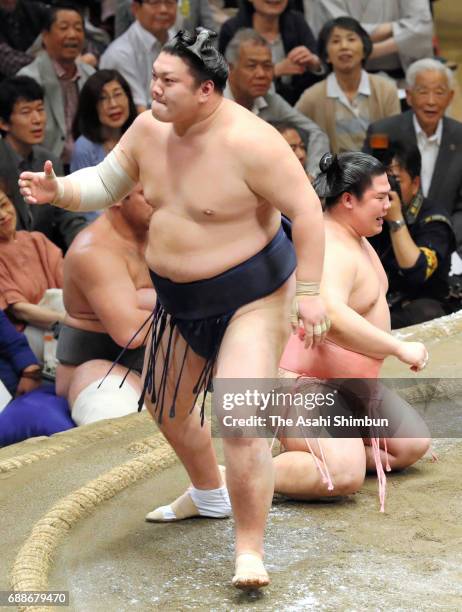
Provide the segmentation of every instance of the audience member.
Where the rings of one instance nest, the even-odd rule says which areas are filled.
[[[83,18],[79,10],[72,3],[62,3],[51,7],[48,20],[42,33],[44,49],[32,63],[20,70],[19,74],[32,77],[44,87],[47,118],[44,145],[63,161],[65,165],[69,164],[73,147],[72,126],[78,102],[78,95],[86,80],[94,72],[94,68],[78,59],[84,45],[84,29]]]
[[[140,374],[143,366],[145,333],[141,333],[130,343],[136,331],[145,323],[154,307],[155,296],[145,259],[145,252],[150,220],[153,210],[144,198],[139,184],[124,200],[108,209],[93,223],[80,234],[66,255],[64,292],[68,315],[60,332],[58,348],[57,393],[68,398],[74,420],[79,425],[106,418],[124,415],[137,410],[141,389]],[[107,373],[123,347],[131,343],[128,348],[99,388],[99,383]],[[127,373],[128,377],[121,389],[120,384]],[[135,370],[128,374],[128,369]]]
[[[272,123],[284,122],[306,131],[309,138],[309,149],[310,153],[306,168],[311,175],[315,175],[319,169],[319,161],[322,156],[329,148],[327,136],[316,124],[293,108],[278,94],[270,91],[274,70],[269,43],[254,30],[248,28],[238,31],[228,45],[225,55],[229,65],[229,76],[227,86],[224,93],[225,97],[232,99],[253,112],[266,121]]]
[[[124,34],[112,42],[101,58],[100,68],[118,70],[129,83],[138,112],[146,110],[151,104],[151,94],[150,87],[153,63],[159,54],[162,47],[172,35],[177,13],[177,0],[133,0],[132,7],[135,21]]]
[[[421,155],[416,145],[396,147],[390,169],[395,179],[392,184],[393,189],[389,195],[391,206],[387,212],[385,219],[387,225],[380,234],[372,237],[370,241],[379,255],[388,277],[389,287],[387,298],[390,309],[392,328],[399,328],[433,319],[447,314],[443,302],[449,293],[449,275],[451,253],[454,247],[454,235],[449,217],[445,214],[441,214],[441,207],[423,196],[420,187]]]
[[[372,50],[372,43],[370,37],[357,21],[349,17],[340,17],[326,23],[320,33],[318,41],[318,53],[330,73],[326,79],[312,86],[303,93],[296,105],[296,109],[317,123],[329,136],[331,152],[360,151],[361,150],[369,123],[399,113],[400,107],[397,88],[391,80],[378,75],[368,74],[363,68]]]
[[[83,87],[79,97],[79,103],[74,121],[73,132],[75,143],[70,166],[71,172],[83,168],[96,165],[110,152],[117,143],[124,132],[136,117],[136,110],[128,83],[118,71],[114,70],[103,69],[98,71],[89,78]]]
[[[0,131],[2,135],[0,142],[0,175],[7,183],[7,190],[15,206],[17,219],[17,229],[40,232],[65,251],[77,233],[87,224],[84,215],[69,212],[50,205],[31,206],[26,203],[20,193],[17,182],[20,173],[25,170],[40,171],[45,161],[51,160],[58,174],[62,174],[62,163],[49,151],[40,145],[44,138],[47,118],[44,103],[44,93],[42,87],[29,77],[19,76],[5,79],[0,86]]]
[[[218,26],[215,22],[210,4],[208,0],[179,0],[178,6],[177,17],[175,25],[176,29],[184,29],[194,31],[195,28],[201,26],[216,32]],[[133,0],[117,0],[116,4],[115,21],[115,34],[117,38],[124,33],[134,21],[132,8]]]
[[[328,20],[347,15],[359,21],[363,27],[370,35],[373,42],[373,49],[366,68],[371,71],[383,70],[396,79],[402,78],[409,65],[419,59],[433,56],[433,23],[428,0],[359,0],[304,0],[305,14],[316,35]]]
[[[454,95],[452,72],[445,66],[434,59],[425,59],[414,63],[407,71],[407,99],[411,109],[403,114],[381,120],[370,125],[367,134],[364,150],[378,156],[377,146],[392,145],[396,143],[418,145],[422,158],[421,185],[423,194],[438,206],[441,214],[449,214],[455,232],[458,248],[462,246],[462,123],[443,116]]]
[[[302,14],[291,9],[288,0],[276,0],[269,2],[265,0],[242,0],[238,14],[224,23],[221,29],[219,37],[219,50],[224,54],[230,41],[240,28],[252,28],[262,36],[269,44],[274,65],[274,74],[276,90],[289,104],[294,104],[304,90],[319,79],[315,74],[322,72],[319,57],[315,54],[316,42],[312,32]]]
[[[294,127],[289,123],[274,123],[273,125],[282,135],[288,143],[296,156],[304,168],[306,168],[307,162],[307,148],[308,136],[305,131]]]
[[[62,289],[63,275],[63,259],[61,251],[40,232],[16,231],[16,215],[15,208],[5,192],[0,187],[0,308],[6,311],[19,330],[25,333],[37,358],[42,362],[44,355],[44,331],[49,330],[58,322],[62,321],[64,317],[62,301],[57,300],[58,306],[54,308],[44,305],[50,301],[46,293],[48,289]]]
[[[63,398],[59,398],[55,395],[52,385],[42,385],[41,368],[24,335],[16,330],[3,311],[0,309],[0,386],[4,386],[4,395],[6,402],[0,406],[0,447],[19,442],[33,436],[51,435],[60,431],[66,430],[75,426],[70,417],[67,401]],[[6,400],[10,395],[10,401]]]
[[[34,57],[28,50],[40,34],[44,25],[48,10],[44,3],[30,0],[0,0],[0,78],[14,75],[19,70],[33,61]]]

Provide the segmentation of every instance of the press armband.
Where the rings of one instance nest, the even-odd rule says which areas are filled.
[[[84,168],[73,173],[69,176],[58,178],[58,192],[53,204],[69,210],[86,212],[104,209],[119,201],[131,191],[136,183],[121,166],[114,151],[111,151],[101,163],[93,167]]]

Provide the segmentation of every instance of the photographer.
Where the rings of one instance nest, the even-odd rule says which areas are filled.
[[[389,195],[391,206],[385,218],[386,225],[381,233],[370,240],[378,254],[387,273],[389,284],[387,298],[390,308],[392,328],[396,329],[430,320],[447,314],[444,302],[449,292],[448,278],[450,267],[450,257],[455,245],[455,238],[449,217],[441,213],[441,206],[423,197],[421,190],[420,174],[421,170],[421,157],[417,146],[393,146],[389,180],[393,190]]]

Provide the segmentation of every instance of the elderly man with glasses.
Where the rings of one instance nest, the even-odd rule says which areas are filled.
[[[119,71],[129,83],[138,112],[146,110],[151,104],[150,88],[152,65],[159,54],[163,45],[171,38],[174,33],[173,27],[177,16],[177,0],[137,0],[132,2],[132,10],[135,17],[135,21],[128,30],[111,44],[103,55],[100,62],[100,68],[115,69]]]

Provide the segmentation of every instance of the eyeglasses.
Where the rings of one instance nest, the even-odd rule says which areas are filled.
[[[177,0],[139,0],[141,5],[142,4],[146,4],[153,7],[160,7],[162,4],[170,8],[177,5]]]
[[[101,96],[98,100],[102,105],[107,105],[111,103],[112,102],[119,103],[127,97],[124,91],[123,90],[119,90],[109,95],[105,94]]]

